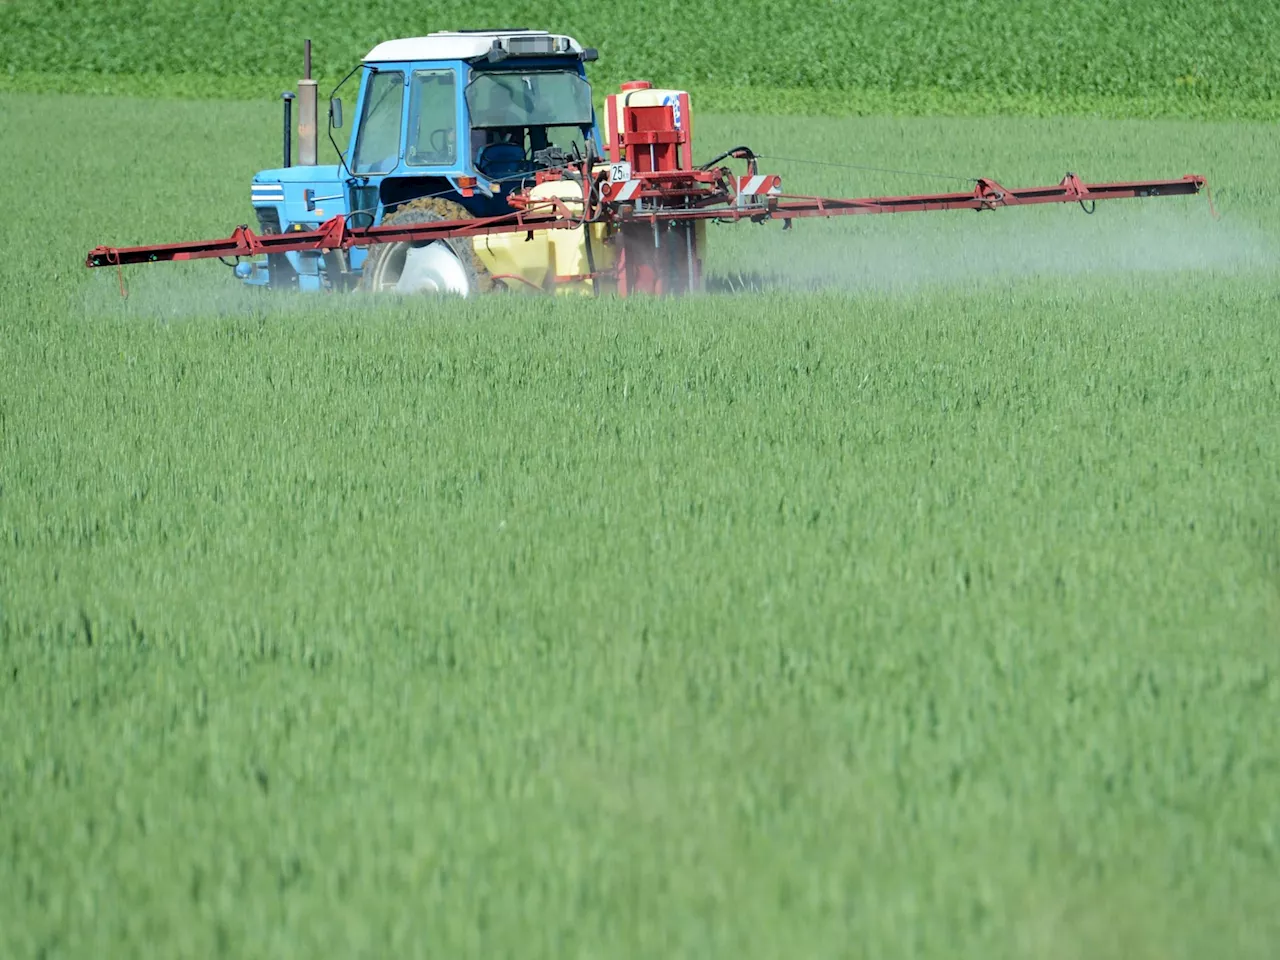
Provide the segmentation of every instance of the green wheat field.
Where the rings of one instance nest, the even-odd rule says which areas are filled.
[[[619,35],[614,13],[442,6],[429,17],[375,1],[357,29],[354,7],[192,3],[187,19],[132,4],[28,3],[0,3],[12,29],[0,36],[0,491],[0,957],[1022,958],[1132,960],[1275,957],[1280,934],[1280,142],[1274,126],[1280,22],[1244,5],[1165,5],[1149,30],[1112,33],[1118,5],[1069,2],[1057,40],[1040,5],[935,4],[939,34],[915,5],[784,5],[788,26],[699,65],[688,32],[713,14],[644,2]],[[630,73],[690,86],[701,158],[745,141],[797,192],[850,196],[953,188],[896,170],[994,178],[1007,185],[1206,174],[1219,218],[1203,197],[1019,210],[711,227],[708,294],[684,299],[558,300],[496,296],[464,303],[247,291],[217,262],[145,266],[117,274],[82,267],[89,247],[221,236],[251,219],[249,177],[279,162],[278,94],[308,33],[332,75],[382,37],[508,20],[568,30],[602,49],[599,90]],[[648,12],[669,18],[669,44],[641,22]]]

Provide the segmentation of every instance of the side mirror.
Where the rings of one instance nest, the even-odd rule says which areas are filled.
[[[331,98],[329,112],[330,126],[334,128],[341,128],[343,125],[343,107],[341,98]]]
[[[581,62],[594,62],[598,60],[599,55],[597,49],[588,47],[583,49],[579,55]]]

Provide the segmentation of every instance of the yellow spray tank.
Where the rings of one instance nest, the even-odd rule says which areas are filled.
[[[600,222],[574,228],[478,236],[473,241],[476,254],[493,279],[513,292],[550,292],[567,295],[577,295],[614,292],[613,268],[616,254],[610,224]],[[538,202],[558,197],[571,216],[581,217],[583,209],[583,186],[579,181],[566,179],[543,182],[530,189],[530,209],[538,209]]]

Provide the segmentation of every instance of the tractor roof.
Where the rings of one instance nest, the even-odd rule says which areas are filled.
[[[364,62],[466,60],[484,56],[493,48],[496,42],[514,54],[518,50],[511,47],[511,40],[520,48],[522,40],[529,45],[534,38],[548,38],[552,43],[545,53],[580,54],[583,48],[574,38],[538,30],[501,29],[482,31],[437,32],[423,37],[396,39],[380,43],[364,57]]]

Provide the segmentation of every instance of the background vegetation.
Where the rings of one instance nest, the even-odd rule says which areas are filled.
[[[514,25],[569,31],[602,51],[595,77],[603,84],[641,76],[692,90],[704,106],[749,112],[1090,114],[1276,118],[1280,79],[1280,11],[1270,5],[1234,0],[1207,4],[1184,0],[1049,0],[912,3],[895,0],[672,3],[668,0],[638,0],[621,8],[597,4],[567,4],[551,11],[542,3],[520,0],[495,7],[447,0],[410,10],[400,0],[367,0],[361,4],[323,0],[304,5],[274,0],[249,5],[199,0],[179,4],[129,0],[104,4],[75,0],[7,0],[0,37],[0,83],[9,89],[102,90],[150,96],[274,96],[297,80],[303,37],[315,39],[318,75],[334,83],[378,41],[436,30]]]

